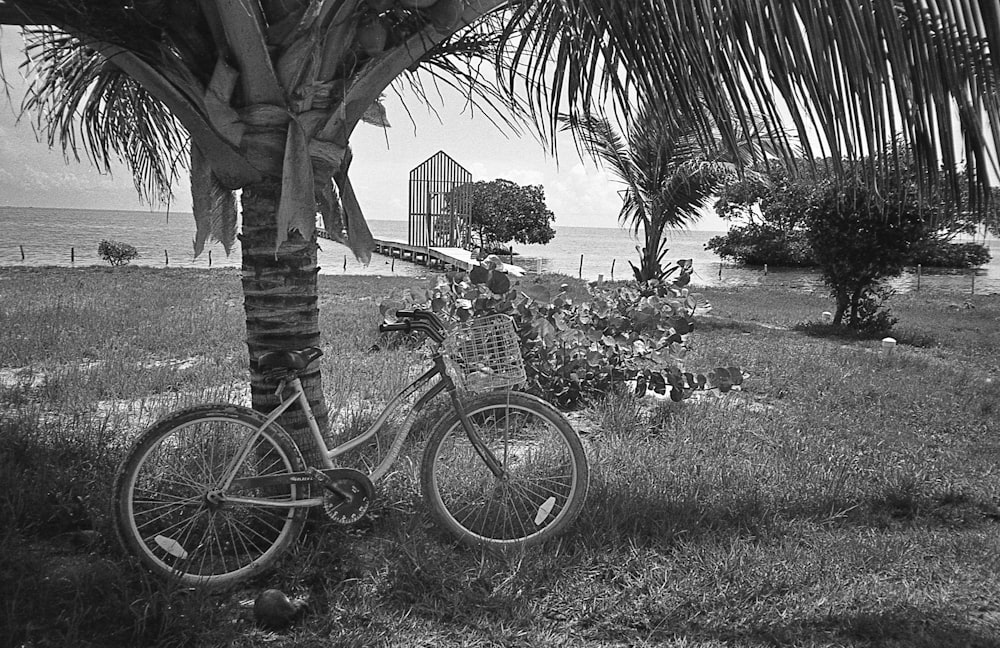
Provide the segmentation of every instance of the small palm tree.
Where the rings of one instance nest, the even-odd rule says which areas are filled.
[[[699,219],[700,212],[725,184],[735,179],[752,156],[752,148],[744,145],[736,151],[726,148],[718,135],[706,142],[698,125],[690,119],[666,120],[654,111],[642,110],[622,137],[604,116],[562,117],[565,127],[572,130],[581,147],[606,167],[626,187],[620,192],[623,202],[618,218],[621,224],[631,229],[634,236],[642,239],[642,246],[636,246],[639,256],[639,266],[630,263],[637,281],[661,280],[665,275],[664,258],[668,250],[665,232],[682,228]]]

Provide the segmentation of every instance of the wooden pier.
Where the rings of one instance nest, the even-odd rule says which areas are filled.
[[[405,242],[389,239],[375,238],[375,252],[387,257],[394,258],[418,264],[447,269],[469,270],[474,266],[479,265],[478,261],[474,260],[471,252],[462,248],[442,247],[429,247],[413,245]],[[317,228],[317,234],[320,238],[332,239],[322,228]]]
[[[432,267],[449,268],[467,271],[479,263],[474,260],[471,252],[462,248],[444,247],[428,247],[413,245],[405,242],[387,239],[375,238],[375,251],[382,255]]]

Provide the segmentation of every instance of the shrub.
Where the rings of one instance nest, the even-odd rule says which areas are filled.
[[[808,235],[824,281],[829,287],[836,301],[833,323],[840,325],[846,315],[848,325],[858,329],[879,326],[889,320],[879,315],[886,292],[879,292],[880,283],[886,278],[897,276],[912,256],[915,246],[926,237],[926,226],[921,206],[906,184],[896,183],[880,189],[865,182],[859,173],[845,180],[831,180],[818,183],[804,206]]]
[[[731,259],[743,265],[756,266],[765,265],[801,267],[815,265],[815,260],[805,232],[800,230],[787,231],[770,224],[753,222],[743,226],[733,227],[724,235],[711,238],[705,245],[705,250],[711,250],[724,259]]]
[[[739,368],[718,368],[704,375],[684,371],[685,339],[692,330],[698,296],[686,290],[692,269],[689,261],[671,283],[655,281],[612,287],[592,287],[587,301],[574,301],[563,288],[555,292],[542,284],[512,285],[505,273],[479,266],[467,273],[455,272],[439,277],[429,289],[412,289],[402,303],[388,302],[381,307],[388,316],[395,309],[414,306],[432,309],[451,321],[462,322],[480,314],[502,313],[510,315],[516,324],[526,365],[529,390],[563,407],[577,406],[624,385],[640,396],[650,391],[679,402],[699,389],[714,389],[723,394],[742,382],[743,376]]]
[[[980,244],[974,243],[952,243],[934,239],[922,243],[917,246],[910,263],[934,267],[967,269],[980,266],[990,262],[991,256],[988,248]]]
[[[127,264],[140,255],[135,247],[129,244],[112,240],[102,240],[98,247],[98,255],[113,266],[118,266]]]

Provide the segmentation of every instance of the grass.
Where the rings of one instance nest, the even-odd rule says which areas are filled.
[[[1000,646],[1000,460],[1000,296],[955,297],[927,292],[892,297],[899,347],[890,355],[881,354],[878,341],[842,337],[816,323],[831,304],[823,295],[764,287],[704,291],[714,308],[692,335],[691,368],[738,365],[750,374],[743,392],[659,406],[616,394],[573,415],[590,452],[593,474],[589,503],[571,533],[542,549],[505,557],[456,547],[433,526],[419,497],[416,474],[421,444],[414,442],[383,484],[371,516],[349,529],[320,522],[277,571],[226,593],[211,595],[171,589],[145,575],[115,544],[107,515],[110,480],[129,440],[145,425],[176,406],[208,399],[245,399],[246,363],[238,273],[230,271],[125,269],[0,269],[0,589],[0,645],[63,646],[720,646]],[[328,399],[346,429],[357,428],[396,387],[418,355],[404,345],[376,345],[377,303],[415,280],[321,277],[324,378]],[[288,631],[275,634],[253,625],[250,603],[267,586],[310,599],[309,612]]]

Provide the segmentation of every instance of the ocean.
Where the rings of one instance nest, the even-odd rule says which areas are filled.
[[[220,244],[210,244],[197,259],[193,254],[194,222],[190,213],[80,210],[44,208],[0,207],[0,266],[84,266],[105,264],[97,255],[98,243],[107,238],[136,246],[141,256],[132,264],[156,267],[240,267],[239,243],[228,257]],[[548,245],[515,245],[514,263],[531,272],[558,272],[588,280],[632,278],[629,261],[637,262],[636,242],[627,231],[617,227],[601,228],[556,226],[556,236]],[[771,268],[742,268],[722,262],[715,254],[703,248],[707,240],[724,232],[691,230],[669,233],[667,260],[692,259],[694,264],[693,285],[703,287],[769,284],[809,290],[824,289],[815,270]],[[890,283],[898,292],[922,289],[967,294],[1000,293],[1000,239],[985,239],[994,256],[989,264],[975,271],[957,272],[923,270],[920,276],[910,270]],[[357,262],[345,247],[322,239],[319,260],[322,274],[424,276],[430,272],[422,266],[374,255],[368,267]],[[374,220],[369,223],[376,237],[406,241],[406,221]]]

